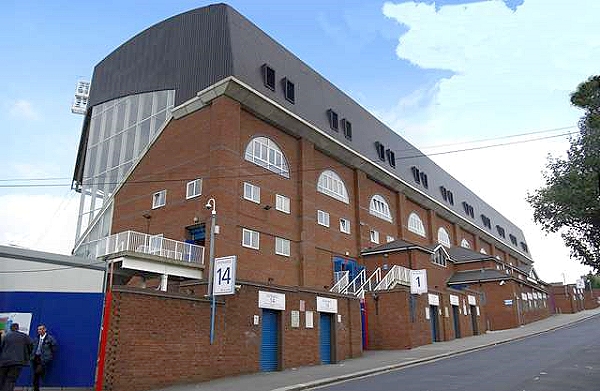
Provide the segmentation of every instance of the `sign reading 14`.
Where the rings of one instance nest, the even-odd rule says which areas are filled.
[[[227,295],[235,293],[236,267],[236,256],[228,256],[226,257],[215,258],[214,262],[213,285],[213,295],[217,296],[220,295]]]

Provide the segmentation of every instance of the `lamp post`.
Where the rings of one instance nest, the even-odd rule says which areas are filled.
[[[216,203],[214,198],[210,198],[206,204],[206,208],[211,210],[211,227],[210,236],[209,259],[208,289],[207,293],[211,300],[211,318],[210,339],[210,343],[212,346],[214,339],[215,305],[216,307],[215,298],[213,292],[213,282],[214,254],[215,227],[216,223]]]

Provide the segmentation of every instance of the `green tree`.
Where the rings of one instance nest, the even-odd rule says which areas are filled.
[[[593,267],[596,271],[600,271],[600,76],[593,76],[581,84],[571,96],[571,104],[584,110],[584,115],[579,122],[579,133],[571,139],[566,159],[549,157],[544,176],[545,186],[528,195],[527,200],[534,209],[534,220],[547,232],[561,232],[562,237],[572,256],[583,264]]]

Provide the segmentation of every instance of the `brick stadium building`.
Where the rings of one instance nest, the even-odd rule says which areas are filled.
[[[90,257],[104,257],[122,273],[115,277],[106,310],[102,376],[105,389],[145,389],[183,381],[203,380],[231,374],[332,362],[360,355],[363,348],[388,349],[404,348],[516,326],[548,316],[547,287],[535,274],[526,241],[520,229],[311,68],[229,6],[218,4],[177,15],[148,28],[116,49],[95,67],[73,181],[82,195],[75,254]],[[237,289],[234,295],[218,297],[214,344],[208,344],[210,303],[205,299],[208,266],[204,249],[209,245],[211,213],[205,206],[210,198],[215,201],[218,230],[213,244],[215,256],[237,256]],[[422,295],[410,294],[410,270],[427,270],[428,291]],[[166,354],[161,358],[152,354],[156,346],[136,345],[136,339],[155,334]],[[159,368],[169,374],[161,379],[151,379]],[[174,322],[178,327],[161,338]],[[191,335],[203,336],[190,344]],[[205,357],[215,357],[212,366]],[[197,361],[195,366],[181,364]]]

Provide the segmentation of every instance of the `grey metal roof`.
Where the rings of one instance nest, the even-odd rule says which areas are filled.
[[[414,249],[419,249],[419,250],[432,253],[435,246],[424,246],[403,240],[399,239],[390,242],[376,246],[367,250],[362,251],[361,255],[365,256],[378,254],[381,253],[387,253],[397,251],[402,251]]]
[[[94,105],[123,96],[156,90],[176,89],[175,105],[195,97],[196,93],[229,76],[234,76],[254,89],[330,135],[383,168],[392,172],[422,192],[507,246],[529,258],[523,251],[508,240],[508,233],[516,236],[518,242],[526,242],[520,229],[423,154],[418,149],[389,128],[348,96],[228,5],[217,4],[182,13],[151,26],[126,42],[110,54],[95,67],[91,85],[88,112]],[[342,133],[330,130],[327,114],[328,108],[336,111],[340,119],[344,118],[352,123],[353,135],[351,142]],[[81,182],[87,142],[87,126],[84,122],[74,177],[75,183]],[[377,159],[375,141],[396,152],[396,168]],[[267,62],[276,72],[277,87],[274,92],[263,84],[261,68]],[[295,104],[288,102],[284,97],[280,83],[285,76],[295,84]],[[428,175],[428,189],[415,183],[411,169],[412,165]],[[440,185],[453,192],[455,205],[450,205],[442,199]],[[466,215],[462,205],[463,200],[472,205],[475,211],[474,219]],[[494,231],[497,224],[506,229],[506,238],[501,237]],[[491,221],[491,229],[484,227],[480,214],[487,216]]]
[[[447,250],[447,251],[450,256],[454,261],[458,262],[471,261],[491,259],[496,259],[490,255],[485,254],[461,247],[453,247]]]
[[[104,262],[100,262],[94,259],[92,260],[85,258],[76,256],[51,253],[17,247],[0,245],[0,258],[8,258],[53,264],[67,266],[79,267],[84,268],[100,270],[104,270]]]
[[[448,281],[448,285],[453,285],[466,283],[478,281],[495,280],[501,280],[510,279],[510,276],[506,275],[506,274],[494,269],[480,269],[482,270],[465,271],[461,271],[454,273]]]

